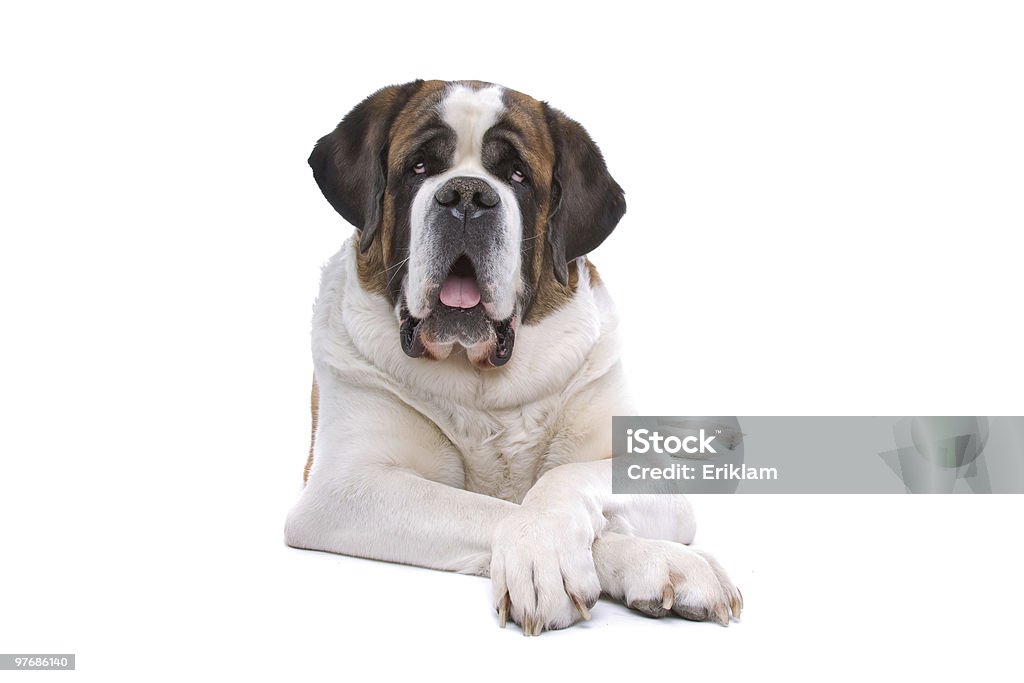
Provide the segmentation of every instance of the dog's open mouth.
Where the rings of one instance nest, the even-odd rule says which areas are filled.
[[[455,309],[470,309],[480,304],[481,297],[475,269],[468,257],[462,255],[455,261],[440,288],[439,297],[441,304]]]
[[[497,367],[505,364],[511,358],[515,336],[514,315],[507,320],[495,321],[488,317],[481,302],[481,292],[476,270],[468,257],[462,254],[453,263],[438,292],[438,305],[423,319],[414,318],[403,304],[401,311],[400,341],[404,352],[413,359],[423,356],[437,359],[447,357],[454,345],[458,344],[465,348],[471,360],[477,365]]]

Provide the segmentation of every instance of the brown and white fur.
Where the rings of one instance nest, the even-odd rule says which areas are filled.
[[[317,144],[309,161],[324,196],[358,231],[324,267],[313,323],[314,433],[305,487],[286,522],[286,542],[293,546],[491,577],[500,624],[511,618],[529,636],[584,620],[602,592],[650,616],[674,615],[724,624],[739,614],[742,597],[713,557],[688,547],[696,527],[686,498],[669,495],[628,496],[611,494],[611,415],[632,413],[619,358],[617,320],[612,301],[585,254],[605,240],[626,210],[622,194],[589,136],[563,113],[522,94],[487,83],[419,81],[383,89],[368,98]],[[480,295],[454,307],[443,304],[441,290],[452,280]]]

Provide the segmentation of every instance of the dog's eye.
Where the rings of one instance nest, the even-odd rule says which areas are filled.
[[[518,168],[513,168],[511,178],[514,182],[521,183],[525,180],[525,174]]]
[[[413,170],[415,174],[422,174],[426,173],[426,169],[425,162],[421,161],[414,165]]]

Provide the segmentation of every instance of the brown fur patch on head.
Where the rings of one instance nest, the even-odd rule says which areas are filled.
[[[530,242],[529,248],[524,251],[524,257],[529,256],[528,285],[534,295],[523,321],[527,324],[535,324],[567,304],[575,294],[578,284],[578,272],[575,262],[568,263],[568,282],[563,286],[555,277],[551,251],[548,245],[549,216],[551,211],[553,176],[556,159],[555,143],[542,102],[517,91],[506,90],[505,97],[507,108],[502,120],[518,132],[517,141],[524,161],[529,167],[531,182],[539,189],[537,213],[533,235],[524,235]]]
[[[578,288],[579,274],[577,263],[575,260],[568,265],[568,286],[563,286],[553,277],[542,278],[539,282],[539,286],[533,304],[528,315],[523,321],[528,324],[534,324],[538,322],[567,304],[575,294]],[[585,262],[589,278],[590,288],[596,288],[604,285],[597,268],[588,257]],[[546,258],[545,263],[550,262]]]
[[[397,115],[390,131],[387,161],[389,177],[401,173],[401,161],[408,156],[421,141],[422,134],[433,126],[441,125],[440,114],[438,107],[450,83],[434,80],[424,82],[416,94]]]
[[[575,261],[568,266],[569,279],[568,285],[564,286],[556,280],[549,269],[547,277],[541,277],[537,282],[537,287],[531,308],[524,320],[524,324],[535,324],[567,304],[576,292],[578,281],[578,271]]]
[[[502,120],[515,132],[516,146],[529,169],[531,183],[538,189],[538,204],[533,235],[524,235],[531,243],[527,252],[530,256],[528,284],[536,296],[527,317],[538,320],[563,303],[572,292],[553,281],[550,256],[546,247],[548,220],[551,204],[552,177],[555,158],[555,148],[545,117],[542,104],[533,98],[515,91],[506,91],[504,98],[507,108]],[[559,288],[551,288],[552,283]],[[533,309],[540,309],[536,314]]]
[[[388,267],[406,256],[395,257],[395,230],[397,218],[391,188],[394,181],[401,173],[401,161],[409,152],[409,146],[415,142],[415,136],[437,116],[436,107],[447,85],[444,81],[423,81],[416,92],[395,115],[390,129],[385,154],[386,181],[388,187],[383,196],[382,220],[377,238],[364,254],[357,248],[357,272],[360,282],[367,291],[387,296],[389,283],[394,272]]]
[[[373,293],[387,296],[387,281],[388,277],[382,245],[382,240],[376,240],[366,253],[360,253],[358,243],[353,243],[352,247],[355,251],[357,259],[357,276],[364,289]],[[385,227],[388,221],[385,217]]]

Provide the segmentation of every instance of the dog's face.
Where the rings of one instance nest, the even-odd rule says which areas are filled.
[[[576,275],[574,260],[598,246],[609,235],[625,211],[624,193],[608,172],[600,152],[581,126],[560,112],[526,95],[487,83],[420,81],[382,89],[362,102],[332,132],[317,142],[309,161],[321,191],[339,213],[359,229],[359,275],[364,287],[388,297],[396,309],[398,337],[407,355],[443,359],[456,347],[464,347],[470,360],[479,367],[503,366],[512,355],[516,329],[522,320],[536,320],[571,294]]]

